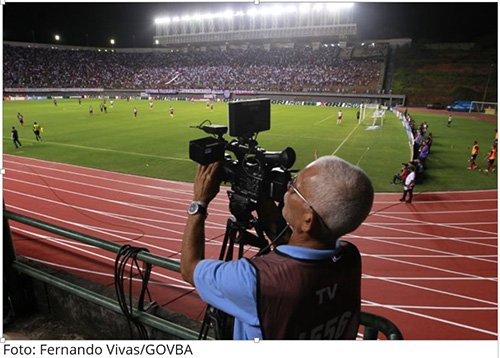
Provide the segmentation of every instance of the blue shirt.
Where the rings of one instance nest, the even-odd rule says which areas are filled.
[[[194,284],[202,300],[214,307],[223,311],[230,315],[235,317],[234,330],[234,340],[252,340],[256,338],[262,339],[262,333],[259,322],[257,310],[257,281],[255,268],[245,258],[233,261],[224,261],[207,259],[199,262],[196,266],[194,272]],[[320,260],[334,256],[337,250],[321,250],[289,245],[282,245],[276,248],[280,252],[299,259]]]

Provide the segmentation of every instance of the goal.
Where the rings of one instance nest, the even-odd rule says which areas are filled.
[[[370,128],[378,128],[383,127],[385,115],[386,107],[384,107],[379,104],[362,104],[360,108],[360,112],[361,112],[359,124],[363,123]]]
[[[497,104],[498,103],[494,102],[471,101],[471,108],[470,106],[469,112],[481,113],[495,115],[497,114]]]

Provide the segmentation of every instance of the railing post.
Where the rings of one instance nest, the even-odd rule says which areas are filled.
[[[20,316],[28,314],[33,311],[31,288],[30,284],[26,278],[21,275],[13,268],[13,264],[16,260],[16,255],[12,239],[9,222],[6,216],[3,216],[3,283],[4,287],[3,294],[4,321],[7,317],[7,321],[15,316]],[[5,212],[5,203],[3,203],[3,209]]]

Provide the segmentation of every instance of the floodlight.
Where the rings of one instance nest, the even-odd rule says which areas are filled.
[[[302,3],[304,4],[300,4],[299,9],[301,13],[305,13],[310,11],[310,4],[308,3]]]
[[[260,15],[262,16],[266,16],[272,14],[273,14],[273,9],[269,7],[263,7],[260,11]]]
[[[222,17],[226,18],[227,19],[233,18],[234,17],[234,13],[230,10],[227,10],[222,13]]]
[[[196,14],[192,16],[192,20],[197,21],[202,21],[203,19],[202,15],[198,14]]]
[[[114,39],[110,39],[110,43],[111,45],[115,45],[115,40]]]
[[[239,11],[234,14],[236,17],[243,16],[244,16],[245,13],[244,12],[240,10],[241,11]]]
[[[246,13],[248,16],[252,16],[252,17],[257,15],[258,12],[257,11],[255,8],[251,8],[253,9],[249,9]]]
[[[155,45],[159,45],[159,41],[157,38],[155,41]]]
[[[176,16],[172,18],[172,22],[179,22],[181,19],[177,16]]]
[[[336,11],[343,9],[348,9],[353,7],[354,5],[354,3],[329,3],[326,5],[326,9],[333,12]]]
[[[316,11],[323,11],[323,4],[321,3],[317,3],[313,6],[313,10]]]
[[[191,20],[191,17],[189,15],[185,15],[183,16],[182,16],[181,20],[183,21],[187,21],[186,22]]]
[[[60,37],[57,33],[54,37],[55,40],[58,41],[60,40]]]
[[[170,17],[164,17],[162,18],[157,18],[154,20],[155,24],[169,24],[171,21]]]

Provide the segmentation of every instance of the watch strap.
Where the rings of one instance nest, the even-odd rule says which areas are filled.
[[[206,216],[207,214],[207,205],[205,202],[201,201],[192,201],[189,206],[188,213],[191,215],[201,214]],[[192,210],[193,206],[195,207],[195,210]]]

